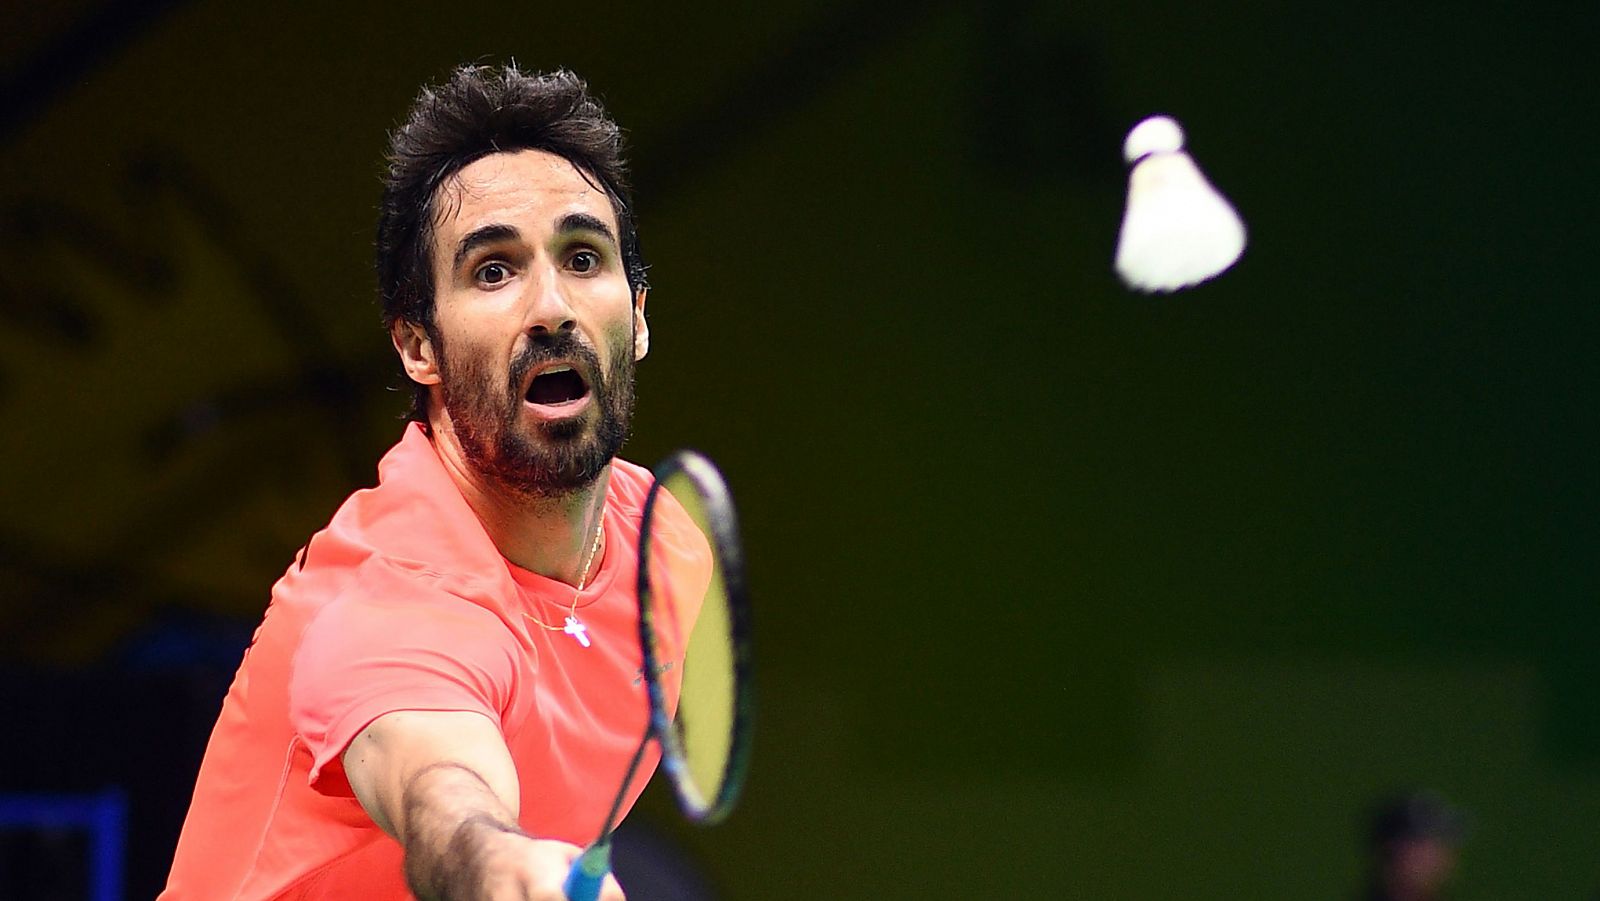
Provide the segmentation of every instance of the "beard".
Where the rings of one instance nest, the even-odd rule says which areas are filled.
[[[630,333],[611,339],[612,366],[603,373],[597,353],[569,331],[534,337],[512,362],[507,373],[497,375],[483,355],[456,361],[445,349],[439,335],[431,335],[439,359],[443,401],[469,465],[508,491],[530,498],[558,498],[593,484],[621,449],[628,436],[633,412],[635,364]],[[551,422],[536,422],[531,432],[520,425],[525,377],[536,366],[556,360],[572,363],[588,382],[596,414]]]

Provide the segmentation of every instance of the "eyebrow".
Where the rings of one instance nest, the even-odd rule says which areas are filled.
[[[597,217],[587,213],[569,213],[557,221],[556,232],[562,234],[578,231],[594,232],[604,237],[614,248],[619,246],[619,242],[609,225]]]
[[[452,268],[459,269],[462,264],[475,250],[486,245],[519,238],[521,233],[515,227],[504,224],[491,224],[473,230],[460,239],[455,250]]]

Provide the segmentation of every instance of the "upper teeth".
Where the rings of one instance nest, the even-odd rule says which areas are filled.
[[[571,367],[567,365],[559,365],[546,370],[541,374],[551,374],[566,371],[570,371]]]

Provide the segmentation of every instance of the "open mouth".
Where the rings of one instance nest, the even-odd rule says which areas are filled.
[[[589,387],[580,373],[569,365],[558,365],[542,372],[533,379],[526,395],[526,400],[532,404],[546,406],[557,406],[572,403],[583,399],[589,394]]]

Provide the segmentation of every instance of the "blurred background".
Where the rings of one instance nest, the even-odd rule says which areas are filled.
[[[120,798],[129,899],[160,889],[209,726],[274,580],[400,433],[406,397],[372,297],[371,242],[384,140],[421,84],[473,59],[579,71],[629,132],[651,291],[652,340],[629,457],[646,462],[689,444],[721,460],[742,502],[756,602],[761,706],[754,763],[743,807],[716,831],[687,831],[655,788],[636,815],[726,898],[1354,898],[1368,876],[1372,806],[1406,788],[1429,788],[1464,818],[1452,898],[1593,898],[1600,889],[1600,738],[1597,573],[1595,210],[1596,4],[945,2],[775,1],[719,9],[621,0],[601,5],[56,0],[0,14],[0,598],[0,792]],[[1245,215],[1253,241],[1237,269],[1196,291],[1155,299],[1125,293],[1110,271],[1125,182],[1119,147],[1128,127],[1155,111],[1183,120],[1194,156]],[[79,876],[49,876],[46,862],[87,856],[83,830],[56,826],[0,829],[0,897],[86,898]]]

